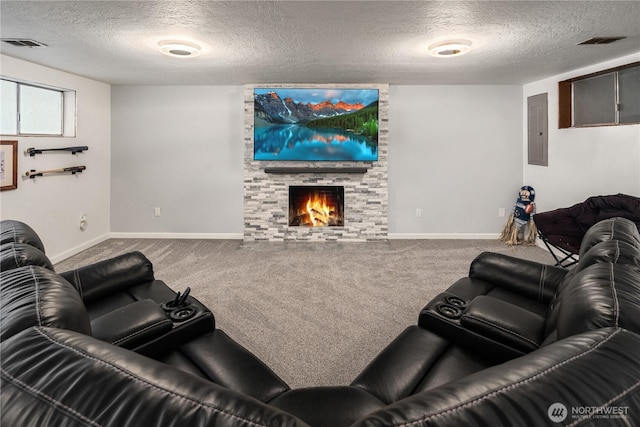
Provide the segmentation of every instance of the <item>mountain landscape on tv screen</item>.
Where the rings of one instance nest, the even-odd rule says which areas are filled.
[[[378,120],[378,91],[369,89],[364,90],[350,89],[335,90],[305,89],[256,89],[254,95],[254,160],[286,160],[371,161],[377,160]]]
[[[276,92],[268,92],[270,93],[255,96],[255,117],[266,122],[275,124],[306,123],[316,119],[322,118],[333,117],[358,111],[365,107],[362,103],[349,104],[343,101],[338,101],[335,105],[330,99],[316,104],[296,102],[290,97],[281,99]]]

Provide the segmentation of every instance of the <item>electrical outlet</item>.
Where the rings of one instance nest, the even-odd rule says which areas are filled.
[[[161,215],[161,208],[159,207],[155,207],[154,210],[154,216],[156,217],[160,217]]]
[[[88,223],[88,217],[86,213],[85,213],[81,215],[80,222],[80,227],[81,231],[85,231],[87,227]]]
[[[501,217],[505,217],[505,208],[499,208],[498,212],[498,216]]]
[[[421,217],[422,215],[422,209],[420,208],[416,208],[415,215],[417,217]]]

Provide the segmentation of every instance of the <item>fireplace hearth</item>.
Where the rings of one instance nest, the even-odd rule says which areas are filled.
[[[340,227],[344,226],[344,186],[289,186],[289,217],[288,226],[319,227]]]

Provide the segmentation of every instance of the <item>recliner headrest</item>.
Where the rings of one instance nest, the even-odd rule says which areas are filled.
[[[90,321],[85,307],[78,293],[72,285],[55,273],[43,267],[37,266],[26,266],[0,272],[0,298],[2,302],[0,313],[0,342],[20,332],[33,326],[46,326],[72,330],[91,336]]]
[[[35,247],[25,243],[10,242],[0,245],[0,271],[8,270],[24,266],[33,265],[37,265],[48,269],[54,272],[54,268],[48,257],[41,251]]]
[[[0,244],[11,243],[9,242],[25,243],[34,247],[46,254],[44,245],[35,231],[29,226],[21,221],[13,220],[2,220],[0,223]]]
[[[574,269],[575,273],[582,270],[591,265],[601,262],[610,262],[614,264],[628,264],[640,268],[640,248],[631,245],[621,240],[608,240],[596,244],[588,250],[585,254],[581,256],[578,263]]]
[[[580,256],[582,256],[590,249],[598,243],[609,240],[619,240],[629,244],[640,249],[640,234],[637,227],[634,222],[628,219],[620,217],[615,217],[598,222],[587,230],[582,240],[580,247]]]
[[[587,331],[605,327],[618,327],[640,333],[640,269],[629,265],[600,262],[592,265],[577,273],[562,291],[560,297],[557,324],[557,340]]]

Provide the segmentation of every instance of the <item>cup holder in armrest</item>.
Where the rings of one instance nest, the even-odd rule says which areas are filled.
[[[180,305],[176,305],[173,300],[168,302],[160,304],[160,306],[168,315],[170,319],[174,322],[183,322],[192,318],[198,313],[198,309],[195,305],[182,303]]]
[[[171,327],[170,331],[162,336],[135,349],[136,352],[154,358],[166,354],[168,348],[175,348],[196,338],[197,337],[215,330],[215,318],[210,310],[194,297],[188,297],[176,304],[176,299],[162,303],[157,304],[157,308],[167,317]]]
[[[454,325],[460,327],[460,320],[465,310],[470,303],[466,300],[456,295],[444,292],[438,295],[425,306],[421,311],[419,317],[419,325],[426,328],[433,328],[433,324],[437,324],[436,328],[441,327],[447,328]]]
[[[175,300],[173,300],[160,304],[160,306],[163,310],[167,312],[171,312],[181,307],[177,305],[176,305],[174,301]]]
[[[169,317],[175,322],[180,322],[188,320],[192,318],[197,312],[196,307],[190,305],[175,309],[169,312]]]
[[[187,306],[187,299],[190,293],[190,287],[187,287],[183,294],[178,292],[173,300],[163,303],[160,305],[162,309],[169,312],[179,308]]]
[[[467,302],[464,300],[458,297],[453,295],[448,295],[445,299],[448,305],[450,305],[462,310],[467,307]]]
[[[462,310],[461,308],[451,304],[446,304],[442,303],[437,305],[436,309],[438,313],[450,319],[459,319],[462,315]]]
[[[182,322],[190,319],[196,315],[198,311],[197,307],[187,302],[190,291],[190,287],[187,287],[184,293],[178,292],[173,300],[160,304],[160,306],[169,316],[174,322]]]

